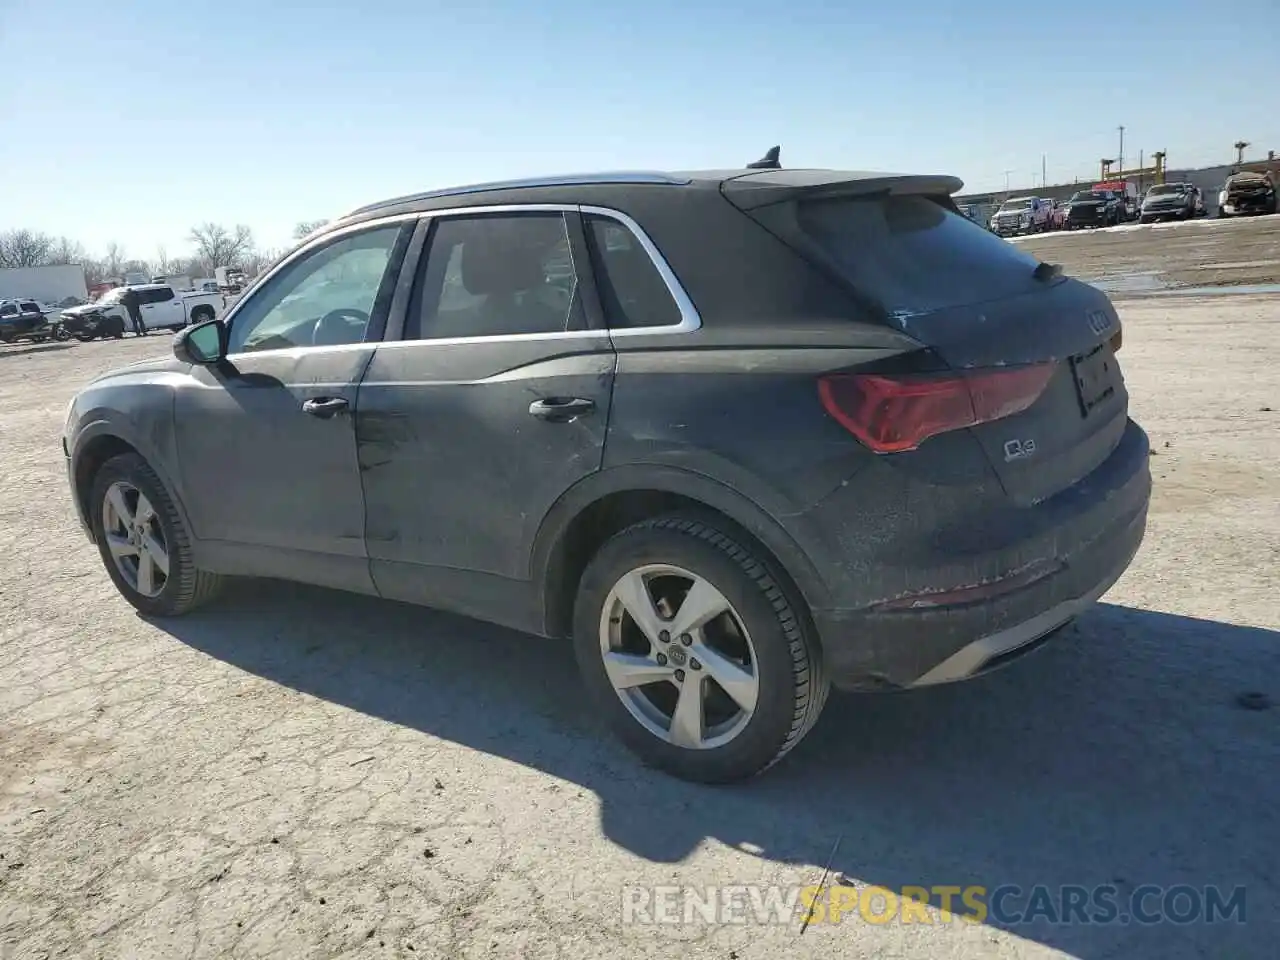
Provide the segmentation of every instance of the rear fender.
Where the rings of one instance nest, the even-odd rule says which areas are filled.
[[[787,530],[756,502],[734,489],[704,475],[669,466],[639,464],[605,470],[586,477],[565,493],[546,515],[529,544],[530,578],[540,591],[544,591],[553,570],[556,550],[573,520],[591,505],[613,494],[628,492],[649,492],[673,494],[696,502],[724,516],[758,540],[777,560],[811,608],[826,606],[829,596],[828,587],[805,551]]]

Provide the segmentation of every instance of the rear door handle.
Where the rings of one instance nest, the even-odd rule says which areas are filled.
[[[305,413],[324,419],[328,419],[347,409],[349,405],[346,399],[339,397],[323,398],[309,399],[303,402],[302,409]]]
[[[595,406],[594,401],[584,398],[548,398],[531,402],[529,409],[529,413],[536,418],[549,422],[569,422],[592,411]]]

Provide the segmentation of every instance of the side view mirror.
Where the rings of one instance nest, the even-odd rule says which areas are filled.
[[[175,357],[184,363],[202,365],[214,365],[226,358],[226,328],[220,319],[205,321],[183,329],[175,335],[172,346]]]

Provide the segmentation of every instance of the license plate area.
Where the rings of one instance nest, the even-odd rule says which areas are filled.
[[[1071,358],[1070,363],[1082,416],[1086,418],[1099,406],[1115,393],[1115,380],[1112,368],[1114,361],[1112,353],[1105,344],[1101,344],[1091,350]]]

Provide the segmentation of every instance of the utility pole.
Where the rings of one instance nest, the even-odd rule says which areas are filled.
[[[1124,136],[1125,126],[1121,124],[1118,128],[1119,132],[1119,145],[1118,162],[1121,174],[1124,172]]]
[[[1047,188],[1047,154],[1042,153],[1042,167],[1041,174],[1042,188]]]
[[[1005,178],[1005,192],[1007,196],[1010,190],[1010,176],[1013,171],[1009,169],[1003,171]]]
[[[1234,146],[1237,152],[1237,164],[1243,164],[1243,160],[1244,150],[1251,145],[1250,143],[1242,140],[1235,142]]]

